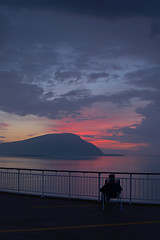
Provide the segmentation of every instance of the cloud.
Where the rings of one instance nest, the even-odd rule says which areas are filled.
[[[48,71],[50,67],[58,69],[56,74],[59,81],[63,81],[63,74],[66,79],[72,73],[72,78],[77,79],[82,76],[81,70],[89,68],[93,71],[104,73],[109,64],[113,66],[115,71],[122,67],[121,57],[126,57],[130,58],[135,57],[140,57],[142,61],[149,59],[150,61],[155,60],[155,56],[160,60],[157,48],[159,45],[159,35],[156,40],[149,38],[149,30],[150,22],[144,19],[139,20],[133,19],[118,19],[118,21],[111,21],[107,19],[103,19],[89,18],[85,15],[78,15],[73,13],[69,14],[64,11],[56,11],[52,12],[43,10],[44,11],[36,11],[36,6],[35,8],[26,10],[25,8],[18,9],[19,11],[10,10],[6,16],[7,21],[11,23],[10,30],[6,27],[4,27],[6,34],[10,34],[11,36],[8,40],[8,48],[4,48],[3,61],[6,62],[9,58],[10,66],[19,67],[30,75],[48,67]],[[32,2],[19,1],[15,4],[25,5],[32,6]],[[50,4],[43,1],[44,6]],[[84,4],[80,0],[80,8]],[[70,68],[65,68],[67,64]],[[63,9],[63,2],[61,2],[62,7]],[[98,5],[100,1],[96,1]],[[84,5],[88,5],[86,1]],[[64,66],[64,71],[61,70]],[[93,2],[93,9],[94,7],[94,0]],[[107,68],[107,73],[109,72]]]
[[[32,106],[36,105],[38,104],[38,100],[41,101],[42,93],[43,95],[43,90],[37,86],[36,85],[32,85],[26,84],[21,82],[17,73],[13,72],[6,72],[2,71],[4,72],[0,72],[0,97],[1,107],[0,105],[1,110],[8,112],[13,113],[24,116],[28,112],[32,113]],[[29,107],[31,107],[30,111]]]
[[[112,129],[106,131],[111,136],[106,136],[105,139],[110,140],[129,143],[145,143],[149,145],[145,150],[146,153],[155,154],[159,154],[159,150],[158,146],[160,145],[160,129],[159,125],[160,119],[160,108],[159,104],[160,100],[160,80],[159,82],[160,71],[159,64],[158,66],[142,68],[138,70],[129,72],[130,73],[125,74],[125,78],[128,84],[134,88],[130,90],[121,92],[121,93],[113,95],[111,97],[113,101],[119,99],[122,104],[123,100],[125,104],[126,103],[135,97],[141,100],[148,101],[148,103],[142,107],[136,107],[136,113],[141,115],[142,117],[141,123],[136,123],[129,126],[123,127],[116,127]]]
[[[160,22],[154,22],[151,24],[150,31],[150,36],[151,38],[156,36],[160,34]]]
[[[9,20],[4,14],[0,12],[0,36],[1,34],[0,41],[0,45],[1,47],[5,45],[9,42],[9,40],[11,33],[11,28]]]
[[[155,67],[147,68],[142,68],[142,69],[130,72],[125,75],[125,78],[130,85],[134,85],[145,89],[145,88],[152,89],[160,89],[160,82],[159,78],[160,74],[160,66],[153,66]]]
[[[159,150],[158,146],[160,145],[160,130],[159,126],[160,118],[160,109],[159,102],[155,102],[150,104],[143,108],[137,110],[137,112],[143,116],[143,118],[140,124],[135,124],[133,125],[120,128],[114,128],[107,131],[107,133],[109,133],[113,135],[111,136],[107,136],[106,139],[109,140],[132,143],[144,143],[148,144],[148,148],[144,151],[147,153],[154,154],[159,154]]]
[[[0,122],[0,130],[4,130],[8,128],[9,126],[10,128],[10,124]]]
[[[135,131],[133,128],[133,132],[134,132],[142,136],[143,136],[143,140],[148,142],[154,144],[159,142],[160,144],[160,137],[159,139],[160,133],[159,123],[160,121],[160,110],[159,101],[155,101],[155,102],[150,104],[144,108],[142,109],[138,109],[137,111],[142,114],[143,114],[144,118],[141,125],[136,127]]]
[[[75,89],[77,90],[73,90],[66,93],[60,96],[63,97],[64,97],[68,99],[82,99],[89,98],[91,95],[91,91],[87,89]]]
[[[91,107],[95,103],[106,102],[104,103],[110,102],[122,108],[122,107],[131,106],[132,104],[132,99],[137,98],[142,101],[143,100],[152,100],[152,97],[157,95],[157,99],[159,95],[152,92],[148,90],[128,90],[120,92],[113,94],[92,94],[91,90],[87,89],[77,89],[69,91],[56,97],[50,92],[45,92],[44,89],[36,84],[25,82],[20,74],[19,76],[18,72],[10,72],[4,71],[0,73],[0,100],[1,104],[0,109],[5,112],[12,113],[22,116],[26,115],[31,114],[38,116],[42,116],[53,119],[62,118],[70,115],[74,116],[79,116],[82,109],[86,107]]]
[[[93,135],[80,135],[85,138],[89,138],[94,139],[96,137]]]
[[[97,72],[89,74],[88,74],[87,78],[88,76],[88,83],[96,82],[98,80],[102,78],[102,79],[105,78],[105,80],[109,80],[107,79],[109,76],[109,74],[105,72]]]
[[[75,100],[74,96],[79,96],[84,94],[80,91],[76,91],[72,93],[70,92],[68,95],[73,97],[68,99],[67,94],[65,95],[58,98],[54,98],[53,100],[48,100],[48,94],[44,92],[42,88],[34,84],[30,84],[23,82],[19,75],[14,72],[0,72],[0,100],[1,104],[0,109],[3,111],[16,114],[20,116],[24,116],[30,114],[38,116],[43,116],[54,119],[61,118],[68,115],[73,114],[77,115],[83,106],[84,103],[83,100],[79,102],[79,99]]]
[[[5,136],[0,136],[1,139],[5,138]]]
[[[70,91],[67,93],[60,96],[62,97],[58,99],[65,99],[69,101],[71,102],[69,103],[75,102],[73,103],[77,105],[77,108],[79,105],[79,109],[82,109],[84,107],[89,107],[93,105],[95,103],[103,103],[101,102],[108,103],[112,103],[122,108],[127,106],[131,106],[132,104],[132,99],[136,98],[142,101],[143,100],[150,100],[149,95],[150,95],[150,91],[144,90],[135,90],[133,89],[115,93],[113,94],[108,93],[104,94],[96,94],[98,95],[91,94],[91,91],[86,89],[82,90],[77,89],[77,90]]]
[[[80,81],[81,75],[81,73],[77,71],[69,71],[57,70],[55,73],[54,79],[59,81],[62,82],[63,82],[69,79],[71,81],[75,80],[73,81],[77,82],[79,79]]]
[[[38,9],[58,10],[77,13],[78,14],[88,15],[102,18],[115,19],[133,17],[137,16],[155,18],[159,18],[160,4],[158,0],[148,0],[144,1],[132,0],[131,1],[125,0],[111,0],[113,1],[105,0],[87,0],[83,1],[79,0],[76,1],[72,0],[53,0],[55,1],[49,0],[23,0],[25,1],[17,0],[1,0],[0,3],[3,6],[7,6],[17,8],[27,8],[34,9],[40,10]]]
[[[100,120],[108,118],[105,116],[98,116],[94,117],[93,115],[93,117],[89,116],[86,116],[86,118],[80,117],[82,118],[78,118],[77,116],[76,121],[76,122],[80,122],[87,121]]]
[[[22,116],[26,115],[31,114],[38,116],[43,116],[48,118],[55,119],[65,117],[71,115],[76,116],[80,115],[80,112],[83,108],[92,106],[94,103],[101,102],[111,102],[119,106],[123,107],[131,105],[131,99],[137,97],[142,100],[149,99],[149,95],[148,91],[139,91],[133,90],[121,92],[114,94],[103,94],[93,95],[90,90],[84,89],[78,89],[70,91],[55,98],[48,100],[48,96],[52,96],[52,93],[47,93],[39,86],[35,84],[31,84],[24,82],[19,75],[15,72],[0,72],[0,100],[1,104],[0,109],[5,112],[12,113]]]

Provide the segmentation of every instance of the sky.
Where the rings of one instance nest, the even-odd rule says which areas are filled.
[[[94,144],[100,148],[106,153],[141,154],[160,154],[160,78],[160,0],[154,0],[67,0],[0,0],[0,142],[8,142],[21,140],[41,135],[53,133],[63,133],[67,132],[78,134],[81,138]]]

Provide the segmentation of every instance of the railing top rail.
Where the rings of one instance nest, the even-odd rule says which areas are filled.
[[[52,169],[37,169],[21,168],[14,168],[0,167],[0,169],[9,170],[14,170],[31,171],[39,171],[43,172],[41,171],[50,172],[62,172],[67,173],[65,172],[74,173],[83,173],[100,174],[118,174],[122,175],[120,174],[136,175],[160,175],[160,172],[132,172],[124,172],[108,171],[84,171],[68,170]]]

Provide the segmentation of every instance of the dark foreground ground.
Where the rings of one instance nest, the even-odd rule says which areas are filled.
[[[75,200],[71,200],[48,198],[44,198],[0,193],[0,240],[14,239],[15,240],[24,239],[22,240],[31,239],[46,240],[50,239],[55,240],[72,239],[77,240],[82,239],[84,240],[89,239],[93,240],[102,239],[117,240],[121,239],[125,240],[159,239],[160,232],[160,206],[146,205],[123,205],[123,210],[121,213],[119,204],[116,203],[107,205],[103,211],[100,203],[96,202]]]

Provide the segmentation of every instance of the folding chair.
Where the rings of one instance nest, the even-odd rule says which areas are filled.
[[[107,202],[109,202],[111,198],[112,199],[117,199],[120,204],[120,209],[122,212],[122,200],[121,195],[122,187],[120,185],[120,181],[119,179],[115,179],[115,178],[114,174],[110,174],[112,175],[109,175],[109,179],[106,179],[105,184],[100,190],[100,191],[102,194],[102,208],[104,211],[105,202],[107,198]]]

